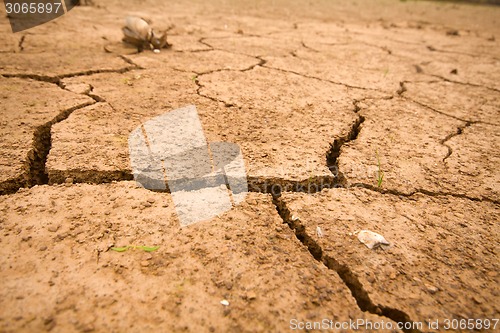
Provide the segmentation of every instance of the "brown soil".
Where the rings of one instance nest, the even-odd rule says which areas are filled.
[[[449,3],[377,0],[300,2],[296,1],[194,1],[184,4],[152,1],[130,2],[93,0],[52,22],[12,35],[7,19],[0,21],[0,266],[0,332],[145,332],[282,332],[291,330],[293,321],[313,323],[327,319],[337,323],[362,320],[393,325],[388,331],[426,332],[446,331],[445,320],[491,319],[500,318],[499,257],[500,175],[500,84],[499,7]],[[208,142],[237,142],[243,153],[250,191],[243,203],[211,220],[181,228],[170,193],[151,192],[134,183],[128,152],[128,134],[144,121],[189,104],[195,104]],[[158,30],[170,27],[168,40],[174,46],[159,53],[137,51],[121,43],[123,19],[131,14],[147,17]],[[364,228],[381,234],[392,244],[386,249],[369,249],[358,241],[356,233]],[[137,249],[117,253],[110,247],[129,245],[160,246],[150,253]],[[395,323],[422,323],[421,327],[398,330]],[[428,326],[439,319],[438,328]]]

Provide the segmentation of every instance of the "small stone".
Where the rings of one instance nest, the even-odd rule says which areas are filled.
[[[450,71],[450,74],[454,74],[457,75],[458,74],[458,70],[456,69],[454,69]]]
[[[154,198],[150,198],[146,200],[148,201],[147,202],[151,204],[155,203],[155,199]]]
[[[57,235],[55,240],[57,241],[61,241],[65,239],[65,238],[69,236],[69,233],[68,232],[64,232],[62,233],[61,233]]]
[[[74,183],[74,179],[70,177],[69,177],[65,179],[65,183],[68,184],[72,184]]]
[[[56,226],[52,225],[48,227],[48,231],[51,232],[56,232],[59,228],[59,226]]]
[[[248,300],[252,300],[256,299],[257,296],[255,292],[252,291],[252,292],[247,293],[247,298]]]
[[[439,290],[438,288],[434,286],[429,284],[425,284],[425,286],[428,292],[432,294],[434,294],[438,292]]]
[[[62,82],[62,84],[63,88],[74,93],[81,94],[87,94],[91,92],[91,87],[89,84],[81,83],[76,83]]]
[[[372,249],[380,247],[383,249],[391,244],[381,235],[377,233],[373,232],[369,230],[362,230],[360,231],[359,231],[357,236],[360,242],[370,249]]]
[[[140,263],[142,267],[148,267],[150,265],[149,261],[145,260],[142,260],[144,261],[140,261],[142,262]]]
[[[44,320],[44,324],[45,328],[49,331],[53,329],[55,327],[56,323],[55,319],[53,317],[49,317]]]
[[[41,247],[40,245],[39,251],[46,251],[47,250],[47,246],[43,245]]]

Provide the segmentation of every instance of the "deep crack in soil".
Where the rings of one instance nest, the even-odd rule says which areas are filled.
[[[452,148],[448,145],[445,143],[448,141],[454,137],[455,137],[462,134],[464,129],[470,126],[476,122],[467,122],[462,126],[457,127],[456,132],[450,134],[445,137],[440,143],[446,147],[447,147],[448,151],[446,155],[442,160],[442,161],[446,163],[446,159],[450,157],[453,152]]]
[[[412,323],[413,321],[406,312],[380,304],[376,304],[370,299],[369,295],[357,277],[348,266],[339,262],[333,257],[324,255],[321,246],[305,231],[305,226],[301,224],[299,218],[293,218],[290,211],[279,195],[273,195],[273,202],[284,223],[288,225],[294,232],[298,240],[306,247],[314,259],[323,264],[329,269],[334,270],[340,277],[351,292],[359,307],[362,311],[371,313],[379,316],[388,318],[396,322],[407,323]],[[421,331],[414,329],[403,329],[404,332],[417,333]]]
[[[62,79],[69,78],[105,73],[115,73],[122,74],[133,70],[142,69],[142,68],[133,63],[129,63],[125,57],[120,57],[123,61],[132,65],[117,69],[94,69],[83,71],[52,76],[35,74],[14,74],[4,73],[0,75],[6,78],[13,78],[30,79],[43,82],[51,83],[59,85]]]
[[[28,164],[29,168],[28,175],[29,175],[28,182],[28,186],[40,185],[48,183],[48,175],[45,169],[46,161],[52,145],[51,134],[51,129],[53,125],[66,119],[75,111],[93,104],[92,102],[87,102],[63,111],[50,121],[36,128],[33,139],[33,148],[28,155]]]
[[[326,154],[326,162],[327,166],[333,175],[335,179],[337,187],[346,187],[347,183],[347,180],[339,168],[338,159],[341,153],[341,149],[344,144],[348,142],[352,141],[356,139],[361,129],[361,125],[365,120],[364,116],[358,115],[358,117],[351,127],[348,133],[344,136],[334,140],[329,150]],[[357,114],[358,107],[356,102],[355,105],[355,111]]]
[[[28,153],[24,165],[24,173],[15,179],[5,183],[2,185],[3,189],[0,193],[0,195],[16,193],[20,188],[27,187],[31,187],[38,185],[48,184],[48,175],[45,169],[46,161],[52,145],[51,138],[51,129],[53,125],[66,119],[75,111],[93,104],[93,102],[86,102],[62,111],[53,119],[35,128],[32,141],[32,147]]]

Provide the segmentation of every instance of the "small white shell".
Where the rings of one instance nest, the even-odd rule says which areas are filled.
[[[383,236],[377,233],[367,230],[360,230],[357,236],[359,241],[364,244],[370,249],[377,248],[375,247],[380,247],[384,248],[384,246],[389,246],[390,244]]]
[[[321,238],[322,236],[323,238],[323,233],[321,227],[319,226],[317,226],[316,231],[317,236]]]
[[[153,52],[158,54],[159,52],[160,54],[160,50],[158,49],[154,49]]]
[[[291,219],[292,221],[296,221],[299,220],[299,217],[298,217],[294,215],[292,215]]]
[[[228,301],[224,299],[225,300],[220,301],[221,304],[225,306],[228,306],[229,304],[229,302]]]

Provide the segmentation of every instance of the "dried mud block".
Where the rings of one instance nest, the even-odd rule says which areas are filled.
[[[21,36],[13,34],[10,26],[6,20],[1,22],[5,24],[0,24],[0,34],[2,35],[2,39],[0,41],[0,53],[15,52],[19,52],[20,48],[19,47],[21,39]]]
[[[204,42],[217,49],[233,52],[240,54],[244,54],[256,57],[269,56],[284,56],[295,50],[300,44],[299,40],[294,40],[290,38],[282,37],[281,38],[269,36],[264,37],[256,36],[244,36],[240,36],[221,38],[205,38]]]
[[[411,62],[405,62],[389,53],[387,49],[354,41],[343,44],[326,44],[307,41],[307,48],[300,48],[294,54],[283,57],[264,57],[267,62],[266,66],[330,81],[348,86],[381,91],[388,93],[393,93],[399,88],[399,82],[413,78],[417,75]]]
[[[498,200],[498,189],[492,191],[499,186],[491,183],[495,176],[491,173],[495,166],[495,152],[498,148],[498,135],[489,135],[470,136],[472,141],[463,141],[458,133],[465,123],[411,102],[399,99],[368,101],[358,104],[362,108],[359,112],[365,119],[361,126],[357,139],[342,146],[342,152],[338,160],[340,172],[347,178],[349,185],[364,184],[371,186],[378,186],[379,160],[381,171],[385,174],[380,188],[400,191],[406,193],[412,193],[421,189],[433,192],[446,192],[478,198],[495,196],[489,199]],[[467,167],[481,170],[481,174],[463,175],[458,167],[450,168],[447,164],[448,159],[456,153],[448,142],[450,138],[456,142],[462,142],[457,159],[463,163],[476,163]],[[488,127],[489,131],[495,133],[495,127]]]
[[[187,35],[181,34],[183,35],[168,35],[168,41],[172,44],[172,48],[174,51],[189,52],[207,51],[211,49],[210,47],[204,44],[199,42],[200,37],[191,35]]]
[[[421,74],[412,76],[404,75],[405,81],[428,81],[436,76],[442,77],[447,80],[459,82],[465,84],[477,85],[493,89],[499,90],[500,86],[497,79],[500,73],[499,68],[499,61],[496,56],[500,51],[500,49],[496,43],[489,43],[483,38],[472,36],[451,37],[432,31],[408,29],[387,30],[379,31],[375,29],[374,31],[366,32],[355,35],[353,42],[360,41],[369,45],[377,46],[389,50],[394,57],[387,58],[398,64],[411,64],[420,66]],[[474,88],[465,86],[464,88]]]
[[[213,219],[184,228],[179,227],[171,197],[165,193],[156,193],[137,187],[133,181],[116,184],[98,185],[79,184],[75,185],[39,186],[11,196],[0,197],[0,215],[2,227],[0,306],[3,310],[0,320],[0,329],[5,332],[25,330],[43,332],[53,329],[59,331],[91,330],[102,331],[137,331],[156,330],[174,332],[183,330],[192,331],[250,332],[288,331],[294,318],[297,322],[329,320],[340,322],[362,319],[377,322],[389,320],[360,311],[349,291],[337,274],[314,260],[278,215],[270,196],[250,193],[243,203]],[[109,248],[128,246],[160,246],[156,251],[148,253],[138,249],[116,252]]]
[[[8,193],[14,191],[20,187],[31,185],[44,181],[44,158],[50,146],[50,126],[66,117],[75,108],[84,106],[93,103],[92,99],[86,96],[77,95],[61,89],[52,84],[14,78],[7,79],[0,76],[0,98],[2,106],[0,110],[1,118],[0,143],[0,193]]]
[[[299,238],[305,239],[310,249],[314,249],[328,266],[339,271],[340,275],[351,283],[358,297],[367,309],[423,323],[420,332],[437,331],[429,328],[425,322],[439,320],[442,329],[443,319],[466,318],[498,318],[500,311],[498,243],[498,222],[500,211],[497,205],[487,202],[477,202],[466,199],[444,196],[434,197],[417,194],[410,197],[402,197],[360,189],[336,189],[310,195],[285,193],[281,199],[281,208],[288,220],[296,229]],[[359,241],[355,232],[366,229],[379,233],[392,245],[387,249],[369,249]],[[321,238],[316,232],[318,227],[322,229]]]
[[[153,54],[150,52],[145,52],[128,57],[136,64],[145,68],[160,70],[164,67],[168,67],[183,71],[201,74],[209,72],[224,70],[244,70],[259,64],[261,60],[249,56],[216,50],[204,52],[172,52],[168,50],[162,50],[160,54]]]
[[[132,179],[131,169],[129,160],[128,137],[131,131],[145,121],[183,106],[196,103],[194,91],[195,84],[189,74],[171,70],[166,71],[146,70],[136,73],[118,74],[114,73],[98,74],[87,77],[68,78],[63,80],[63,84],[68,87],[91,86],[93,95],[108,102],[98,103],[74,113],[63,123],[53,127],[52,147],[47,162],[47,169],[50,183],[60,183],[71,177],[77,182],[91,182],[96,183],[124,179]]]
[[[67,85],[78,85],[83,84],[92,86],[92,94],[108,102],[117,110],[114,114],[115,117],[122,117],[123,113],[127,115],[134,114],[142,116],[146,119],[174,109],[195,103],[197,98],[196,92],[197,86],[193,78],[193,73],[180,72],[163,65],[158,68],[154,66],[149,69],[124,73],[103,73],[82,77],[65,78],[63,82]],[[163,56],[164,51],[158,55],[151,52],[149,56],[153,59],[159,56]]]
[[[223,38],[228,37],[261,37],[266,38],[282,31],[286,31],[292,29],[293,23],[286,20],[281,20],[271,19],[267,17],[259,17],[259,15],[248,15],[249,10],[245,12],[248,14],[244,16],[234,13],[234,7],[231,3],[227,8],[230,12],[221,21],[220,12],[220,3],[217,7],[218,14],[214,16],[206,16],[197,23],[201,25],[205,31],[211,31],[210,36],[215,36]],[[253,4],[247,3],[240,3],[239,6],[253,7]],[[203,34],[205,38],[207,34]]]
[[[234,106],[230,111],[219,108],[211,112],[212,118],[204,122],[207,134],[211,141],[216,141],[216,137],[222,135],[226,140],[240,144],[248,164],[247,169],[250,177],[281,178],[306,181],[315,177],[323,177],[332,175],[326,164],[326,154],[335,138],[346,136],[358,118],[354,111],[353,99],[363,96],[380,95],[379,93],[353,89],[267,68],[257,67],[251,71],[239,72],[218,72],[201,76],[199,80],[201,87],[200,94],[223,102],[227,105]]]
[[[281,38],[285,40],[293,41],[297,44],[295,50],[298,50],[302,48],[307,49],[310,42],[318,44],[328,45],[341,44],[347,44],[353,41],[360,33],[351,33],[350,28],[347,27],[339,22],[332,23],[328,23],[316,21],[310,21],[308,22],[300,22],[291,24],[292,29],[283,29],[282,31],[271,34],[273,38]]]
[[[36,27],[27,34],[23,43],[23,51],[30,54],[42,53],[48,51],[54,52],[65,51],[60,53],[63,54],[68,52],[73,53],[77,50],[81,52],[87,52],[92,51],[105,54],[104,53],[102,48],[106,41],[101,38],[96,38],[97,34],[90,34],[94,29],[85,26],[81,27],[81,34],[80,38],[75,38],[75,33],[73,28],[68,26],[66,20],[62,27],[50,27],[50,22],[48,26],[44,26]],[[64,49],[62,50],[62,45],[64,45]],[[53,32],[57,29],[57,33]]]
[[[29,75],[50,76],[50,77],[71,75],[89,72],[110,71],[122,71],[131,66],[115,55],[107,54],[97,57],[92,53],[86,53],[81,50],[70,50],[58,53],[51,52],[37,53],[22,53],[10,54],[12,53],[3,54],[0,60],[0,74],[15,75]]]
[[[468,190],[467,195],[492,199],[498,202],[500,199],[500,176],[498,170],[500,163],[500,132],[497,126],[491,126],[484,124],[474,124],[469,127],[464,128],[461,134],[450,139],[447,143],[451,149],[451,154],[446,160],[447,169],[449,173],[444,177],[448,180],[445,184],[446,188],[451,192],[462,192],[465,187]]]
[[[52,131],[52,146],[47,161],[46,168],[50,184],[64,182],[66,178],[72,178],[76,182],[90,182],[94,183],[109,182],[115,180],[132,179],[128,151],[128,135],[140,123],[127,114],[118,113],[105,103],[98,103],[73,112],[67,120],[53,126]]]
[[[479,121],[493,124],[500,125],[500,92],[496,92],[482,87],[475,87],[448,82],[434,82],[430,83],[420,82],[410,83],[405,83],[406,90],[403,96],[407,97],[415,101],[445,114],[467,121],[475,122]]]
[[[466,56],[460,55],[452,58],[447,61],[433,61],[423,66],[425,72],[445,78],[447,80],[458,82],[464,84],[468,84],[481,86],[485,88],[489,88],[488,93],[498,94],[500,90],[500,84],[497,79],[500,75],[500,59],[489,56],[485,56],[481,57],[477,56]],[[472,87],[464,86],[467,88],[474,88]],[[500,52],[500,49],[496,52]]]
[[[494,57],[498,52],[498,45],[495,43],[488,43],[486,36],[490,34],[484,31],[468,32],[446,28],[442,26],[429,26],[430,22],[408,22],[409,26],[400,25],[392,27],[387,27],[373,25],[368,29],[360,25],[353,24],[349,26],[349,32],[358,40],[362,40],[375,45],[386,45],[396,54],[404,55],[407,58],[419,59],[423,61],[432,59],[437,60],[439,59],[448,61],[456,57],[475,57],[476,59]],[[448,35],[446,34],[453,31],[458,32],[460,37]],[[407,51],[414,50],[413,54]]]

